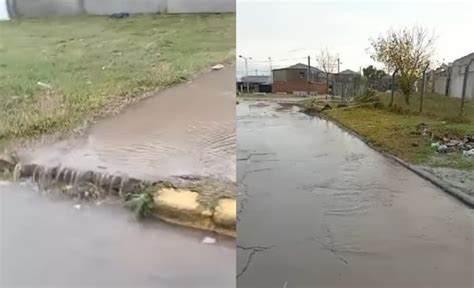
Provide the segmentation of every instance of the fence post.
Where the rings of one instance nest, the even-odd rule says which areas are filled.
[[[451,67],[447,67],[446,83],[445,90],[445,96],[447,97],[449,96],[449,92],[451,84],[451,77],[452,69]]]
[[[79,2],[78,2],[80,7],[81,13],[82,14],[86,15],[87,13],[87,11],[85,5],[85,0],[79,0]]]
[[[462,117],[464,113],[464,107],[466,95],[465,96],[466,92],[467,81],[469,74],[469,70],[470,66],[474,61],[474,59],[470,59],[470,60],[465,69],[464,77],[463,81],[462,94],[461,103],[460,116]]]
[[[394,92],[395,80],[395,76],[398,70],[397,68],[393,73],[392,76],[391,94],[391,96],[389,106],[390,107],[392,107],[394,98]]]
[[[423,103],[425,91],[425,80],[426,70],[428,69],[429,65],[430,64],[428,64],[423,71],[422,78],[422,83],[420,99],[419,113],[421,114],[422,112],[423,107]]]

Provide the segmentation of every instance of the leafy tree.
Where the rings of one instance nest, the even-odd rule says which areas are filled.
[[[372,65],[362,69],[363,71],[363,76],[367,78],[368,82],[367,85],[371,88],[376,88],[378,83],[380,83],[381,79],[387,75],[387,74],[384,70],[380,70],[376,68]]]
[[[371,58],[384,64],[388,71],[397,71],[398,75],[398,84],[403,94],[406,103],[409,104],[410,96],[416,80],[420,78],[424,70],[427,66],[434,53],[435,37],[433,33],[429,33],[427,29],[417,26],[410,28],[403,28],[399,30],[389,29],[385,35],[381,35],[375,39],[371,39]]]

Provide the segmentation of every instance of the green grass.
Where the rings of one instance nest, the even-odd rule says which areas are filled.
[[[432,150],[430,146],[433,141],[427,137],[420,134],[417,128],[418,124],[423,123],[428,124],[434,134],[440,136],[447,135],[460,137],[469,134],[474,134],[474,126],[470,123],[455,123],[444,121],[431,116],[422,116],[410,114],[400,114],[385,110],[365,107],[357,107],[355,108],[342,108],[330,110],[326,110],[325,113],[357,132],[371,143],[385,151],[389,152],[411,163],[428,165],[435,167],[447,167],[468,170],[474,170],[474,161],[470,161],[458,153],[445,155],[439,155]]]
[[[102,17],[79,17],[36,19],[25,19],[0,23],[0,145],[11,139],[36,136],[43,133],[66,130],[81,124],[86,120],[102,112],[108,107],[149,91],[175,85],[184,81],[211,64],[229,59],[235,55],[235,15],[171,15],[151,16],[137,16],[119,20]],[[47,83],[51,88],[41,87],[38,82]]]
[[[422,114],[420,115],[432,118],[452,122],[457,122],[474,123],[474,101],[465,101],[464,115],[461,119],[459,116],[461,103],[461,99],[452,97],[446,97],[446,96],[434,93],[427,93],[424,97]],[[420,95],[416,94],[410,96],[410,105],[406,104],[401,94],[395,93],[394,98],[393,109],[399,112],[399,113],[419,115]],[[388,106],[390,101],[390,93],[381,93],[378,95],[385,106]]]

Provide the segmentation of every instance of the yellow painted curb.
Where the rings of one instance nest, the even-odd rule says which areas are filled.
[[[217,205],[214,212],[202,206],[199,202],[199,193],[187,190],[167,188],[158,191],[154,194],[155,210],[154,215],[163,220],[171,223],[204,230],[212,231],[234,237],[236,236],[236,201],[232,199],[222,199],[218,200]]]
[[[220,199],[215,209],[215,212],[213,216],[213,219],[216,224],[226,226],[234,226],[235,228],[236,223],[237,213],[236,200],[234,199]]]

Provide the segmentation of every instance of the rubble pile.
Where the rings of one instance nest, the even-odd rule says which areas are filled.
[[[423,136],[429,136],[432,141],[431,147],[436,151],[440,153],[444,153],[461,152],[465,156],[470,157],[474,157],[474,135],[464,135],[464,137],[456,137],[447,135],[441,136],[434,134],[428,126],[428,125],[424,123],[420,123],[417,127]]]

